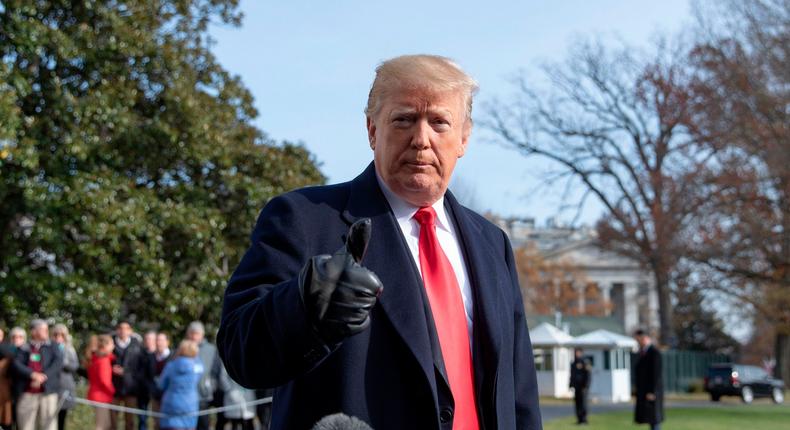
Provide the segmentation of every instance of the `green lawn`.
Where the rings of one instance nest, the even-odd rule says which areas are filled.
[[[790,406],[785,405],[757,404],[753,405],[735,405],[725,408],[674,408],[666,410],[666,420],[662,425],[662,430],[790,430]],[[544,430],[578,429],[582,428],[591,430],[650,429],[648,425],[638,426],[633,422],[633,411],[628,411],[589,415],[590,425],[582,427],[575,425],[575,418],[562,418],[544,423]]]

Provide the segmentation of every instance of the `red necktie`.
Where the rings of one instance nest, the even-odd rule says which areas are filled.
[[[426,291],[429,300],[445,366],[455,404],[453,430],[479,429],[474,390],[474,374],[464,305],[457,279],[450,262],[442,250],[435,231],[436,213],[432,207],[425,207],[418,210],[414,216],[420,225],[419,248],[419,257],[421,270]]]

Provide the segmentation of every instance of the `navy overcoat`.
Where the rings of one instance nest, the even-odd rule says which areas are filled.
[[[219,351],[231,377],[248,388],[275,388],[271,429],[308,429],[323,416],[340,412],[365,420],[374,430],[403,429],[452,429],[453,401],[444,373],[441,355],[418,268],[410,254],[386,200],[379,187],[373,164],[351,182],[296,190],[274,198],[263,209],[251,237],[251,245],[230,280],[225,295],[218,341]],[[460,205],[448,191],[444,202],[460,237],[474,296],[473,360],[481,429],[541,429],[534,362],[512,250],[505,233],[478,214]],[[297,273],[314,254],[331,254],[343,245],[350,224],[362,217],[372,218],[372,237],[362,264],[379,276],[385,289],[371,315],[371,325],[367,330],[331,347],[323,344],[309,326],[297,284]]]

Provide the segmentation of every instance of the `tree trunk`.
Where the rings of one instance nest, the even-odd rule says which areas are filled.
[[[775,340],[775,354],[776,364],[774,369],[775,377],[781,379],[785,382],[785,386],[790,386],[790,335],[783,333],[777,333]]]
[[[654,276],[656,284],[656,289],[658,297],[659,307],[658,311],[660,327],[659,332],[659,344],[666,346],[673,347],[675,343],[674,333],[672,325],[672,307],[670,294],[669,275],[663,271],[654,269]]]

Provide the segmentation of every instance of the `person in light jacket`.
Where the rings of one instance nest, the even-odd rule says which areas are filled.
[[[224,407],[232,407],[224,412],[224,416],[231,424],[231,430],[253,430],[256,411],[255,406],[249,404],[256,400],[256,394],[254,390],[246,389],[231,379],[223,365],[220,370],[219,384],[224,394]]]
[[[175,358],[165,366],[158,384],[159,389],[163,391],[163,395],[161,403],[161,412],[169,417],[160,419],[160,428],[164,430],[180,430],[195,429],[198,421],[196,413],[199,409],[198,382],[205,371],[202,362],[196,358],[198,351],[198,344],[189,340],[184,340],[180,344]]]
[[[68,411],[73,408],[74,404],[73,396],[76,390],[75,375],[79,367],[79,361],[77,353],[72,343],[72,340],[67,327],[63,324],[57,324],[53,327],[52,334],[52,339],[60,351],[63,358],[63,364],[59,381],[60,385],[59,398],[60,407],[57,420],[58,430],[64,430]]]

